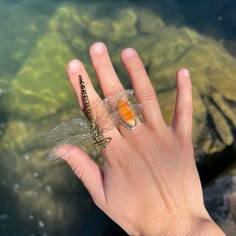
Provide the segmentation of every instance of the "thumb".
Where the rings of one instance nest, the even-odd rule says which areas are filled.
[[[56,155],[60,157],[61,159],[65,160],[75,174],[83,183],[89,192],[92,197],[95,204],[102,208],[103,205],[104,207],[104,201],[105,199],[103,185],[103,173],[96,163],[83,151],[77,147],[70,145],[63,145],[58,148],[56,152]]]

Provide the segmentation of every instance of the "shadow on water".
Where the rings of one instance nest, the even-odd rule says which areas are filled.
[[[236,162],[236,156],[235,149],[232,145],[227,148],[222,152],[211,155],[199,157],[198,161],[197,162],[197,167],[200,177],[203,188],[207,185],[218,176],[225,170],[234,163]]]

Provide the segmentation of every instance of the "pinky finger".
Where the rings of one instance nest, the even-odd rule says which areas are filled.
[[[193,111],[192,98],[192,87],[189,72],[187,69],[181,69],[177,72],[176,79],[177,95],[176,100],[174,117],[173,119],[172,126],[174,131],[177,135],[183,141],[189,141],[191,140],[192,132],[192,115]]]

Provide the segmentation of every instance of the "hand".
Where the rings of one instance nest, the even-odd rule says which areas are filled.
[[[136,129],[130,130],[122,126],[112,129],[105,133],[105,137],[112,137],[112,140],[103,151],[104,165],[102,171],[87,154],[80,149],[69,145],[61,146],[57,152],[70,150],[63,158],[71,167],[74,172],[82,181],[90,193],[96,205],[125,230],[129,235],[143,235],[147,236],[164,235],[225,235],[210,218],[204,206],[201,186],[195,163],[191,138],[192,126],[192,98],[190,77],[187,69],[180,69],[177,73],[176,79],[177,93],[174,116],[170,128],[166,125],[163,119],[155,92],[147,75],[143,64],[134,49],[128,48],[121,53],[121,58],[129,75],[138,102],[143,104],[142,114],[144,119],[144,123],[139,122]],[[101,43],[95,43],[90,50],[91,60],[103,93],[105,97],[115,94],[123,88],[114,70],[105,45]],[[83,107],[78,79],[78,74],[83,75],[91,104],[99,98],[93,87],[82,63],[77,60],[72,60],[68,65],[67,69],[71,84],[81,107]]]

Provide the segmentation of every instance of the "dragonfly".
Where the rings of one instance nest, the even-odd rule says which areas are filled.
[[[66,144],[72,144],[81,148],[88,143],[93,145],[96,150],[106,148],[113,138],[104,136],[104,133],[113,128],[119,126],[119,123],[129,129],[135,129],[137,125],[137,115],[140,111],[142,106],[135,101],[134,91],[130,89],[122,91],[113,96],[108,97],[93,105],[92,107],[96,107],[96,111],[92,111],[83,76],[79,75],[79,82],[87,120],[80,118],[76,118],[69,120],[63,121],[50,130],[46,136],[45,141],[47,144],[53,147],[48,154],[46,159],[53,162],[67,153],[60,153],[60,157],[56,152],[59,146]]]

